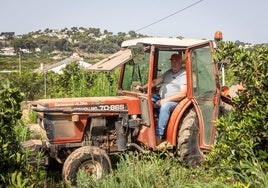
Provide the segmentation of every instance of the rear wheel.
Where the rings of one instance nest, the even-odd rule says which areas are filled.
[[[201,164],[204,160],[204,156],[199,147],[199,130],[197,116],[195,111],[194,110],[190,110],[186,115],[183,120],[180,128],[178,133],[177,142],[177,152],[180,161],[189,165],[193,166]]]
[[[78,149],[77,149],[70,154],[64,163],[62,171],[63,180],[64,180],[66,184],[76,185],[77,175],[78,170],[82,170],[94,178],[98,179],[102,177],[104,174],[108,174],[109,173],[111,168],[111,164],[110,160],[108,156],[104,151],[97,147],[91,146],[85,146]]]

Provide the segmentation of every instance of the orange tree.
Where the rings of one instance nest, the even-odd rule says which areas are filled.
[[[17,89],[12,86],[8,80],[4,85],[3,82],[0,86],[0,170],[0,187],[31,187],[38,186],[44,180],[45,174],[41,169],[38,170],[29,165],[28,160],[27,153],[24,152],[20,146],[19,132],[17,128],[22,123],[20,119],[22,115],[21,107],[21,103],[23,99],[23,94]]]
[[[14,128],[18,122],[22,115],[20,108],[20,102],[22,101],[22,97],[21,93],[17,90],[10,87],[9,82],[1,87],[0,94],[0,152],[0,161],[1,159],[0,166],[1,171],[0,174],[0,186],[12,184],[10,180],[13,175],[12,174],[16,172],[20,167],[20,160],[18,160],[19,156],[20,156],[19,152],[20,150],[18,141],[16,140],[16,136]]]
[[[208,164],[211,166],[216,166],[219,172],[228,172],[232,171],[232,177],[237,178],[243,182],[247,182],[247,177],[250,177],[252,182],[249,184],[262,185],[265,181],[267,186],[268,156],[268,47],[263,45],[256,46],[252,48],[248,48],[238,47],[234,42],[219,42],[219,49],[216,49],[215,55],[219,62],[227,62],[226,64],[227,70],[232,72],[232,74],[236,80],[244,82],[245,91],[238,93],[238,96],[233,99],[233,107],[227,116],[220,118],[217,123],[217,129],[218,133],[217,142],[215,145],[213,150],[209,156]],[[260,173],[263,173],[266,178],[261,178]]]

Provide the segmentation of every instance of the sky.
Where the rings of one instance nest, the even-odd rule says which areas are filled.
[[[112,0],[0,0],[0,5],[1,9],[0,14],[0,32],[15,32],[15,35],[19,35],[40,30],[51,29],[59,29],[75,27],[94,28],[99,28],[102,33],[105,29],[114,34],[121,32],[127,33],[130,31],[150,36],[175,37],[179,36],[202,39],[213,39],[215,31],[222,31],[224,41],[240,41],[255,44],[268,43],[268,1],[266,0],[180,0]]]

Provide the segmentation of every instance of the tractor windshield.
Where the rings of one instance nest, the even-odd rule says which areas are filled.
[[[133,55],[133,59],[132,59],[125,64],[122,86],[122,89],[125,90],[131,91],[135,91],[135,87],[138,85],[144,85],[148,83],[148,79],[149,61],[150,55],[149,51],[146,51],[138,49],[132,49]],[[164,49],[165,50],[156,49],[156,54],[154,73],[154,78],[161,76],[161,75],[169,69],[170,69],[170,61],[169,59],[171,55],[176,52],[174,50],[170,50]],[[155,90],[159,89],[159,85]]]
[[[145,51],[142,47],[132,48],[133,58],[126,63],[124,69],[123,79],[122,86],[121,86],[123,90],[134,90],[135,86],[140,85],[147,83],[148,79],[149,56],[150,55],[149,52],[145,52]]]

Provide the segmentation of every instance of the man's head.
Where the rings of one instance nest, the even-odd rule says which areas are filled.
[[[182,58],[181,54],[172,54],[170,58],[170,60],[182,60]]]
[[[180,54],[172,54],[170,58],[172,71],[175,72],[177,72],[181,69],[182,65],[182,55]]]

